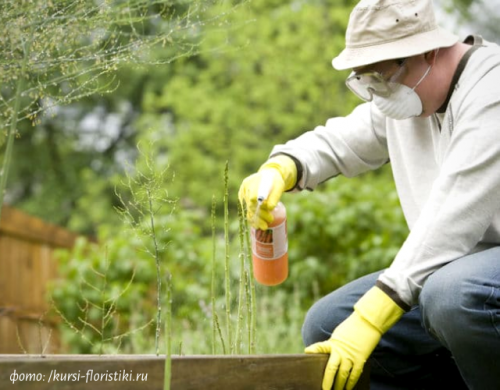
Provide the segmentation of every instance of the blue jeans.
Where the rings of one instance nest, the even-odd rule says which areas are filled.
[[[445,389],[500,390],[500,246],[488,250],[461,258],[448,264],[437,271],[428,278],[419,297],[419,304],[403,315],[402,319],[384,335],[371,356],[371,390],[437,390]],[[374,285],[380,272],[361,277],[324,297],[314,304],[306,316],[302,331],[303,341],[306,346],[329,338],[334,328],[349,315],[355,302]]]

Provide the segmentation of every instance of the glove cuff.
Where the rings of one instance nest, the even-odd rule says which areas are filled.
[[[397,304],[384,292],[376,286],[372,288],[355,304],[354,309],[361,317],[372,325],[382,334],[383,334],[393,326],[401,317],[406,312]]]
[[[289,157],[285,155],[278,155],[271,158],[262,165],[259,169],[260,172],[264,169],[276,169],[281,175],[285,185],[285,191],[292,189],[295,185],[297,181],[297,168],[294,160]]]

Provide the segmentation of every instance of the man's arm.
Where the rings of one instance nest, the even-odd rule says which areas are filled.
[[[365,103],[357,107],[351,114],[346,117],[331,118],[324,126],[319,126],[314,129],[283,145],[276,145],[270,155],[285,154],[290,156],[300,163],[299,171],[301,175],[296,187],[299,190],[306,189],[313,190],[319,184],[340,174],[349,177],[358,175],[369,170],[373,170],[387,163],[389,159],[385,131],[385,118],[371,103]]]

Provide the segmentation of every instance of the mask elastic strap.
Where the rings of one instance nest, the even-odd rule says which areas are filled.
[[[428,69],[426,71],[419,81],[417,83],[412,89],[412,91],[416,91],[415,90],[421,83],[423,81],[430,71],[432,67],[432,65],[429,65]],[[436,55],[436,59],[439,51],[439,49],[437,49]]]

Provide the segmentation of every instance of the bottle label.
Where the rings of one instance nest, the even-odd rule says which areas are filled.
[[[274,260],[278,259],[287,253],[288,247],[286,219],[281,224],[271,227],[266,230],[262,230],[253,228],[251,230],[252,240],[252,251],[254,255],[264,260]]]

